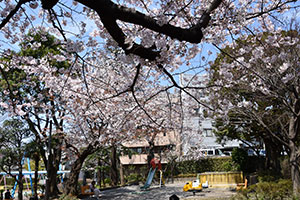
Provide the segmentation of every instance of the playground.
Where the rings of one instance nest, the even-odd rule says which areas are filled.
[[[7,183],[7,178],[11,179],[11,175],[16,176],[17,180],[19,172],[17,171],[12,171],[8,174],[5,172],[0,172],[0,183],[1,199],[7,191],[9,191],[9,195],[11,199],[17,198],[17,193],[18,187],[16,179],[14,182]],[[31,170],[30,162],[30,158],[26,158],[27,164],[27,169],[29,169],[25,171],[23,170],[22,172],[23,178],[23,194],[25,199],[29,199],[30,196],[33,196],[34,192],[33,180],[34,178],[35,172]],[[38,177],[38,196],[42,197],[44,195],[45,191],[45,185],[46,181],[47,171],[43,170],[44,171],[37,171]],[[56,172],[60,179],[61,184],[63,181],[63,175],[67,173],[69,173],[69,171],[67,171],[61,170],[61,164],[60,166],[60,170]],[[25,162],[25,157],[23,157],[22,162],[23,165]]]
[[[112,189],[105,190],[101,192],[101,199],[128,200],[142,200],[140,199],[147,200],[167,200],[171,196],[175,194],[177,196],[182,200],[189,200],[204,199],[208,200],[223,199],[229,198],[236,193],[228,189],[218,188],[212,188],[202,189],[204,190],[195,194],[194,196],[192,192],[184,192],[183,189],[185,182],[179,182],[177,183],[167,184],[161,187],[158,185],[152,185],[146,190],[142,190],[139,188],[143,185],[136,185],[128,186]],[[87,199],[93,199],[91,198],[84,198]]]
[[[237,193],[229,189],[221,188],[210,188],[204,184],[206,179],[201,178],[203,179],[201,184],[200,181],[201,177],[197,177],[196,180],[192,180],[187,182],[183,180],[172,183],[165,183],[162,172],[160,160],[153,158],[150,163],[151,165],[146,181],[142,183],[115,188],[102,189],[100,194],[100,199],[112,199],[116,200],[120,199],[137,200],[143,199],[144,200],[153,199],[157,200],[161,199],[162,200],[169,199],[172,195],[176,195],[180,199],[195,199],[193,200],[200,199],[212,200],[219,199],[226,199]],[[35,172],[31,171],[29,158],[28,161],[28,171],[23,171],[24,178],[24,182],[26,186],[24,192],[24,199],[29,199],[29,197],[33,195],[33,185],[32,181],[34,173]],[[0,184],[2,184],[0,189],[3,192],[10,188],[11,196],[13,198],[18,198],[14,195],[16,194],[17,185],[16,181],[13,186],[7,186],[6,181],[6,177],[10,175],[3,172],[0,173],[1,177]],[[81,199],[89,200],[96,199],[95,195],[86,193]],[[38,171],[40,181],[44,181],[47,171]],[[70,171],[58,171],[58,175],[62,175],[68,173]],[[157,174],[157,180],[154,181],[155,174]],[[16,172],[11,172],[11,174],[18,174],[18,172],[14,171]],[[39,191],[42,195],[45,191]],[[89,184],[85,186],[89,188]],[[62,176],[61,177],[62,182]]]

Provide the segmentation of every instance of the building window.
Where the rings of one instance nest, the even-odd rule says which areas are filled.
[[[213,136],[212,129],[203,129],[203,132],[206,137],[212,137]]]
[[[142,153],[142,148],[137,148],[137,153],[140,154]]]

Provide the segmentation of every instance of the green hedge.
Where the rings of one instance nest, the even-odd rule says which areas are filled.
[[[173,173],[174,175],[185,174],[194,174],[206,172],[217,172],[238,171],[239,167],[237,163],[233,162],[232,158],[230,157],[216,157],[214,158],[208,158],[196,160],[191,160],[183,161],[175,163],[174,171]],[[250,173],[254,172],[260,168],[263,168],[264,164],[264,159],[262,158],[252,157],[248,157],[244,169],[244,172],[249,173]],[[165,174],[169,175],[170,171],[168,170]]]
[[[217,158],[209,158],[197,160],[191,160],[179,162],[176,164],[175,173],[176,174],[193,174],[205,172],[209,172],[207,171],[214,172],[227,171],[231,171],[235,170],[235,165],[232,160],[231,157],[219,157]]]

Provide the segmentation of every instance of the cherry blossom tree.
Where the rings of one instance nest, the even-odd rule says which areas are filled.
[[[47,167],[50,192],[53,195],[58,194],[56,174],[59,168],[61,153],[61,147],[63,139],[63,117],[65,114],[62,104],[55,95],[49,93],[49,88],[46,88],[44,83],[38,77],[39,73],[33,68],[29,69],[28,65],[34,65],[35,60],[38,60],[49,53],[56,58],[59,51],[59,44],[55,43],[55,38],[46,33],[41,34],[28,34],[24,39],[21,45],[22,47],[20,52],[6,51],[1,58],[0,81],[1,87],[0,94],[2,111],[9,113],[12,116],[18,116],[24,119],[27,123],[30,130],[34,135],[37,143],[39,143],[39,150],[44,162]],[[48,60],[53,69],[56,73],[59,69],[68,67],[67,62],[60,62],[56,59],[51,59]],[[52,136],[51,146],[49,146],[49,133],[53,131]],[[52,153],[47,156],[45,148]],[[41,75],[45,76],[46,74]]]
[[[71,78],[63,75],[58,80],[56,76],[56,86],[47,85],[56,93],[60,93],[61,98],[66,102],[66,108],[69,114],[65,119],[69,127],[68,135],[66,137],[66,144],[76,150],[78,158],[73,165],[75,168],[70,170],[78,171],[76,177],[70,178],[69,191],[66,193],[76,193],[75,181],[77,182],[79,171],[86,157],[102,146],[117,146],[126,141],[130,141],[149,136],[154,133],[166,131],[177,126],[180,114],[173,108],[177,107],[174,95],[166,92],[166,87],[157,83],[151,75],[151,68],[145,68],[136,75],[136,73],[130,73],[135,70],[141,70],[138,64],[137,69],[132,69],[130,65],[125,65],[108,57],[103,56],[102,58],[97,60],[91,59],[85,59],[84,73],[80,67],[79,72]],[[77,149],[84,147],[90,147],[90,154],[81,154]],[[83,64],[79,62],[73,65],[74,68]],[[128,83],[128,79],[134,81]],[[47,76],[46,79],[51,78],[51,76]]]
[[[63,145],[69,149],[75,151],[76,158],[72,164],[71,175],[66,184],[66,193],[76,194],[79,171],[86,157],[105,145],[118,145],[123,141],[145,136],[140,127],[164,131],[170,127],[174,128],[178,121],[178,114],[175,109],[174,95],[167,91],[168,87],[163,86],[153,78],[151,68],[141,68],[138,63],[136,69],[132,69],[130,65],[124,65],[118,60],[113,60],[110,55],[97,59],[90,57],[83,60],[78,56],[73,59],[73,54],[66,51],[68,47],[55,40],[41,29],[38,36],[28,36],[23,46],[21,53],[8,52],[2,61],[2,107],[8,112],[15,115],[19,115],[26,119],[30,127],[41,143],[44,139],[48,143],[49,135],[52,131],[52,119],[54,125],[53,130],[57,133],[52,136],[52,140],[57,142],[51,147],[58,150],[57,154],[50,154],[47,161],[43,149],[41,149],[46,164],[49,160],[55,163],[57,171]],[[131,72],[139,69],[139,74]],[[133,81],[128,83],[128,79]]]
[[[5,1],[1,3],[2,10],[0,27],[1,33],[4,37],[2,46],[5,50],[8,44],[14,44],[21,41],[24,33],[28,30],[40,26],[47,28],[50,32],[65,40],[69,47],[69,51],[78,52],[82,51],[89,52],[95,56],[101,56],[105,50],[118,47],[122,49],[120,56],[122,62],[131,64],[133,60],[137,61],[141,60],[142,67],[146,65],[151,66],[156,73],[167,77],[170,85],[182,89],[171,73],[183,64],[189,65],[191,60],[202,51],[201,41],[209,43],[221,44],[228,41],[228,36],[240,34],[246,29],[258,29],[272,26],[270,18],[276,18],[295,7],[299,6],[296,0],[239,1],[225,0],[205,0],[199,1],[183,0],[170,1],[146,0],[126,0],[118,1],[106,0],[98,1],[90,0],[86,1],[30,0],[20,0],[15,2]]]
[[[269,137],[278,143],[286,147],[288,151],[292,177],[294,194],[298,194],[300,187],[300,177],[299,164],[300,160],[299,151],[299,136],[300,132],[299,125],[300,114],[299,95],[299,32],[295,30],[287,31],[278,30],[271,33],[258,33],[244,38],[240,38],[232,45],[222,50],[223,52],[217,61],[218,64],[211,70],[213,82],[216,86],[211,92],[211,102],[215,109],[215,114],[223,119],[225,125],[230,123],[230,115],[234,114],[248,119],[249,123],[256,123],[266,131]]]
[[[48,0],[27,0],[11,1],[7,0],[0,3],[2,9],[0,17],[0,33],[4,36],[0,43],[4,56],[24,39],[24,34],[41,30],[48,32],[61,39],[60,43],[63,47],[59,55],[49,53],[42,58],[28,60],[27,65],[17,65],[27,72],[39,74],[39,78],[49,90],[49,98],[59,97],[60,102],[68,112],[68,116],[63,116],[69,127],[63,130],[69,134],[66,138],[66,143],[79,147],[95,142],[110,144],[117,138],[118,141],[139,137],[135,127],[144,126],[148,128],[162,129],[177,125],[179,112],[172,95],[172,89],[177,88],[190,96],[197,103],[204,104],[188,91],[191,86],[182,86],[178,83],[177,74],[198,70],[207,63],[191,66],[191,60],[201,54],[203,45],[201,41],[219,46],[225,44],[229,41],[228,37],[242,34],[246,30],[266,29],[272,27],[271,18],[275,18],[298,6],[295,0],[237,1],[223,0],[204,0],[200,1],[184,0],[169,1],[147,0],[125,0],[119,1],[103,0],[99,1],[91,0],[68,1]],[[31,107],[33,102],[14,102],[14,104],[2,104],[13,112],[20,108]],[[69,66],[58,71],[51,66],[51,58],[60,62],[68,60]],[[15,57],[13,62],[18,63],[22,57]],[[7,95],[13,95],[13,90],[7,90]],[[22,109],[20,114],[24,115],[27,111]],[[180,68],[183,64],[186,68]],[[203,89],[194,87],[191,89]]]

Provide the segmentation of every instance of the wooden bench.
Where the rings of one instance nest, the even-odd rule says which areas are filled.
[[[84,195],[91,196],[89,195],[94,195],[94,192],[90,192],[90,190],[89,185],[84,185],[86,186],[81,186],[81,194]]]

